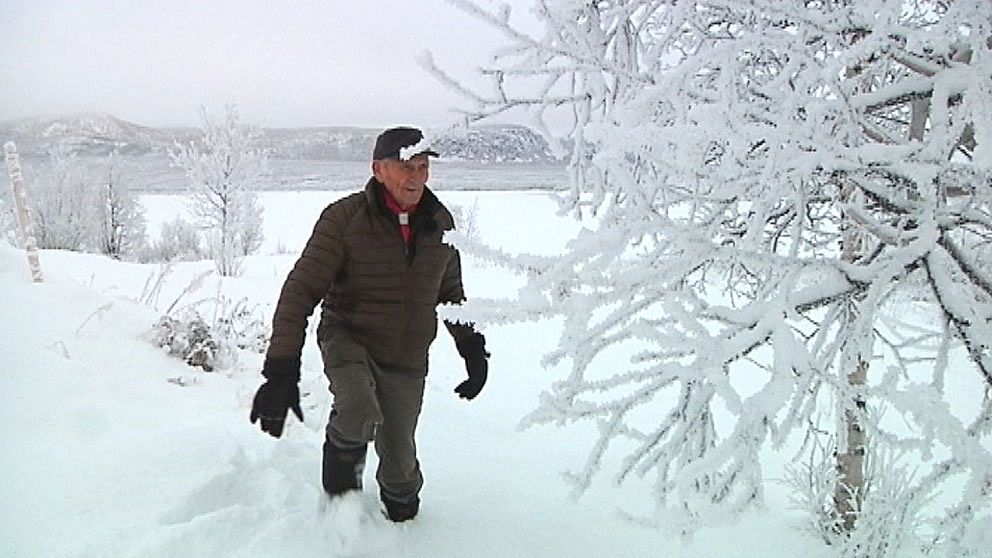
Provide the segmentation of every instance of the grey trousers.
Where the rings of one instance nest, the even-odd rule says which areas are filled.
[[[416,455],[415,432],[421,409],[426,378],[390,369],[373,361],[364,347],[353,340],[347,330],[340,326],[323,324],[317,337],[333,399],[332,411],[327,426],[327,440],[340,448],[353,448],[373,441],[379,460],[376,478],[383,496],[395,501],[408,501],[418,496],[423,484],[423,478]]]

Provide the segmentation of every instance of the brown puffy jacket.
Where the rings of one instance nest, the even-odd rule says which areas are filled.
[[[427,370],[427,351],[437,332],[437,305],[464,301],[459,254],[455,248],[442,242],[443,232],[454,228],[452,215],[426,187],[417,209],[411,216],[412,241],[408,248],[403,241],[396,216],[385,206],[383,186],[373,177],[362,192],[355,193],[329,205],[322,213],[300,257],[284,283],[274,314],[272,336],[267,359],[299,359],[306,333],[307,321],[317,303],[323,300],[323,311],[317,337],[329,326],[340,323],[381,364],[423,375]],[[447,325],[456,340],[473,333],[470,327]]]

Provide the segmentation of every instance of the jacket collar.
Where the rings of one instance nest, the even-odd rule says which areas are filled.
[[[388,217],[392,217],[393,213],[388,207],[385,200],[386,191],[385,186],[374,177],[371,177],[366,185],[364,193],[369,206],[375,209],[376,213],[384,215]],[[423,194],[415,210],[410,216],[415,220],[419,220],[422,218],[432,218],[440,205],[440,202],[433,192],[425,186]]]

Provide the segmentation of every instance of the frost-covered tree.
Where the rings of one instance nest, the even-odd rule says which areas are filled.
[[[121,163],[115,151],[108,156],[102,182],[94,197],[97,244],[101,252],[117,260],[134,254],[142,248],[145,242],[145,224],[144,209],[122,173]]]
[[[233,213],[241,216],[240,225],[236,229],[234,235],[235,245],[238,251],[237,256],[247,256],[257,252],[260,248],[264,239],[262,228],[263,224],[263,209],[255,192],[249,192],[249,195],[236,197],[232,206]]]
[[[36,224],[38,247],[44,249],[59,249],[79,251],[89,248],[93,238],[92,189],[88,186],[85,168],[78,161],[74,153],[64,144],[60,143],[50,151],[48,165],[38,169],[32,185],[32,208]]]
[[[203,136],[199,144],[177,145],[171,156],[174,164],[186,172],[192,200],[190,207],[197,223],[205,232],[211,254],[222,276],[238,275],[242,257],[257,249],[261,241],[262,209],[253,190],[266,166],[266,154],[257,146],[261,134],[255,129],[241,123],[235,105],[228,105],[223,122],[215,122],[203,111]]]
[[[988,529],[992,482],[992,268],[989,264],[992,212],[992,6],[987,0],[800,0],[542,1],[534,5],[544,36],[531,36],[511,26],[509,9],[493,14],[466,0],[452,2],[494,24],[509,40],[483,71],[493,82],[490,92],[471,92],[425,57],[423,65],[476,102],[464,115],[471,122],[513,109],[529,110],[535,126],[570,150],[570,192],[561,199],[563,211],[592,218],[560,257],[513,256],[452,234],[466,250],[520,271],[529,278],[517,301],[473,301],[447,315],[491,323],[558,316],[565,320],[560,340],[545,362],[569,364],[569,375],[546,393],[526,424],[593,422],[599,428],[586,465],[572,477],[578,492],[587,488],[612,450],[622,457],[616,481],[653,476],[658,522],[686,530],[754,506],[764,499],[762,456],[766,448],[811,447],[823,428],[833,433],[827,484],[810,505],[826,509],[824,533],[841,532],[846,554],[875,556],[900,551],[885,521],[858,523],[858,517],[895,519],[948,486],[961,496],[931,515],[929,549],[940,547],[950,556],[967,556]],[[864,462],[865,455],[894,455],[918,468],[918,475],[871,475],[872,470],[900,471],[899,465]],[[949,398],[949,376],[973,389]],[[919,525],[910,517],[895,528]]]

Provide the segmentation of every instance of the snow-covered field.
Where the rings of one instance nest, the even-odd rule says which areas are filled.
[[[518,430],[517,424],[562,371],[541,369],[538,361],[557,339],[557,323],[525,323],[486,331],[492,356],[489,384],[476,401],[463,402],[451,392],[465,373],[451,341],[443,332],[435,343],[419,435],[420,456],[426,478],[421,515],[411,523],[396,526],[360,509],[375,507],[374,458],[366,473],[366,494],[328,507],[322,500],[319,477],[320,446],[330,402],[312,334],[304,351],[304,424],[291,419],[282,440],[271,439],[247,421],[251,398],[259,382],[260,355],[243,353],[232,370],[206,374],[164,354],[148,341],[150,327],[198,273],[213,268],[210,262],[176,264],[158,297],[142,296],[160,266],[116,262],[99,256],[50,251],[40,254],[46,282],[31,285],[23,252],[0,245],[0,314],[6,318],[0,328],[0,425],[0,557],[137,557],[290,556],[295,558],[370,555],[392,557],[648,557],[828,557],[831,550],[802,528],[805,517],[787,507],[787,492],[770,469],[766,509],[750,513],[734,526],[703,529],[688,541],[642,525],[628,516],[650,513],[648,482],[613,487],[606,472],[582,498],[573,501],[559,474],[582,466],[591,437],[583,428]],[[220,280],[214,276],[182,302],[215,296],[248,297],[268,318],[282,282],[322,208],[344,192],[263,192],[266,240],[260,255],[248,258],[243,277]],[[468,214],[481,237],[504,250],[552,253],[561,249],[579,225],[555,214],[555,203],[538,192],[440,192],[442,200]],[[522,281],[465,259],[467,294],[487,297],[512,294]],[[149,233],[184,210],[177,196],[147,195]]]

